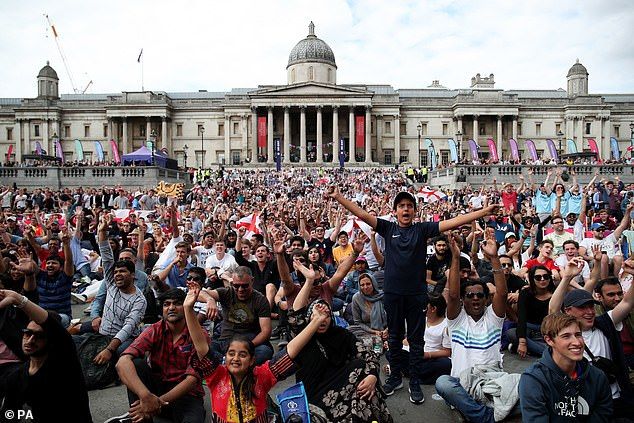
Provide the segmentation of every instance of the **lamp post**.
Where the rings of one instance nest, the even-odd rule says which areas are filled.
[[[200,129],[201,139],[201,162],[199,167],[201,170],[204,166],[204,134],[205,130],[204,126],[201,125]]]
[[[631,132],[630,139],[630,148],[631,160],[633,156],[634,158],[634,123],[630,123],[630,128]]]
[[[186,143],[183,147],[184,165],[185,170],[187,170],[187,152],[189,148]]]
[[[421,142],[422,128],[422,124],[419,122],[417,126],[418,140],[418,160],[417,160],[419,170],[422,166],[421,159]]]
[[[459,129],[458,132],[454,135],[456,135],[456,139],[458,143],[458,163],[461,163],[462,161],[462,133]]]
[[[564,135],[564,133],[560,130],[559,130],[556,135],[557,135],[559,144],[559,163],[563,162],[562,161],[561,156],[563,152],[562,147],[562,138]]]
[[[155,164],[155,144],[157,136],[157,134],[155,130],[153,129],[151,132],[150,136],[151,144],[151,163],[153,167]]]

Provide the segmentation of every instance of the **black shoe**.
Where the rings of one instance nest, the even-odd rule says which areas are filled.
[[[395,391],[403,388],[403,386],[402,379],[396,377],[392,375],[392,376],[388,377],[384,385],[383,386],[383,390],[387,396],[393,395]]]
[[[285,331],[286,333],[286,327],[283,325],[278,325],[271,333],[270,339],[272,340],[276,340],[281,338],[281,336]]]
[[[410,396],[409,398],[411,403],[418,404],[422,404],[425,400],[423,392],[419,384],[410,382],[409,390]]]

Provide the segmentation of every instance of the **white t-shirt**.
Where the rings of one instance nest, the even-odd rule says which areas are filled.
[[[475,195],[470,198],[469,203],[471,206],[472,207],[476,209],[482,208],[484,199],[484,197],[480,195]]]
[[[584,261],[584,265],[582,271],[576,279],[576,283],[582,283],[590,277],[590,269],[588,263]],[[569,261],[566,255],[562,254],[555,260],[555,264],[561,269],[565,268]]]
[[[447,319],[445,318],[440,323],[433,326],[427,325],[424,336],[424,352],[440,351],[443,348],[451,348],[451,339],[448,332],[447,325]]]
[[[584,341],[587,347],[595,357],[601,356],[612,360],[612,356],[608,338],[598,329],[592,328],[591,330],[583,331],[582,334]],[[610,385],[613,398],[620,398],[620,389],[617,381]],[[622,322],[614,326],[619,333],[623,328],[623,324]],[[584,357],[590,361],[590,358],[588,354],[584,349]],[[612,309],[607,313],[612,320]]]
[[[224,257],[220,261],[215,254],[210,255],[206,260],[205,264],[205,268],[210,269],[216,267],[221,268],[218,272],[218,276],[220,276],[225,272],[234,268],[238,266],[234,258],[231,254],[225,253]]]
[[[585,234],[584,231],[584,227],[582,223],[577,219],[573,225],[569,225],[565,219],[564,222],[564,229],[566,230],[570,228],[573,228],[573,239],[579,243],[583,240]]]
[[[592,254],[591,246],[600,245],[601,247],[601,251],[606,251],[609,258],[611,259],[617,255],[623,255],[618,247],[617,241],[613,233],[612,233],[601,240],[593,238],[585,238],[580,242],[580,247],[585,247],[588,255]]]
[[[208,257],[215,254],[215,249],[213,245],[209,248],[207,248],[202,245],[198,246],[197,246],[192,249],[194,252],[197,259],[196,264],[197,262],[197,266],[203,267],[205,264]]]
[[[501,342],[501,335],[504,317],[498,317],[494,312],[491,305],[485,308],[484,314],[477,322],[462,308],[458,316],[454,320],[447,319],[448,329],[451,337],[452,359],[451,377],[460,377],[461,372],[478,364],[486,364],[501,363],[502,357],[500,352]]]

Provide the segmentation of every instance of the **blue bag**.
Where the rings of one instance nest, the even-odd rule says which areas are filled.
[[[279,405],[283,423],[290,421],[297,422],[310,423],[310,418],[309,407],[307,398],[303,383],[299,382],[276,396]]]

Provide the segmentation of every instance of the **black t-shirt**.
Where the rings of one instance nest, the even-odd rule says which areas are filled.
[[[333,260],[332,253],[332,249],[335,244],[330,238],[324,238],[324,240],[320,241],[316,238],[312,238],[308,243],[308,249],[315,247],[319,249],[323,262],[327,263],[332,264]]]
[[[10,387],[7,397],[7,409],[15,409],[26,403],[31,407],[33,414],[33,421],[40,423],[54,423],[65,422],[92,423],[89,405],[89,399],[75,345],[70,334],[49,314],[48,319],[42,326],[47,335],[49,346],[49,352],[45,364],[33,375],[29,375],[29,365],[28,361],[14,371],[7,375],[3,383]]]
[[[258,318],[271,316],[270,306],[265,296],[256,290],[252,290],[252,294],[248,300],[243,302],[238,299],[234,288],[229,288],[218,288],[217,290],[222,308],[223,319],[222,330],[220,340],[223,341],[229,340],[234,334],[246,334],[257,335],[261,330]]]
[[[378,218],[376,230],[385,240],[385,246],[384,255],[385,259],[384,266],[385,276],[384,293],[403,295],[412,295],[427,294],[426,271],[427,243],[428,239],[439,235],[439,223],[432,222],[415,223],[407,227],[401,227],[396,223]]]
[[[445,272],[450,268],[452,259],[450,254],[446,254],[442,259],[439,259],[435,253],[427,260],[426,269],[432,272],[431,279],[435,281],[439,281],[445,277]]]

